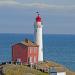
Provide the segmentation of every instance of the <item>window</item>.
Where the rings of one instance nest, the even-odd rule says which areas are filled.
[[[37,47],[34,48],[34,53],[36,53]]]
[[[17,62],[21,62],[21,59],[19,58],[17,58]]]
[[[34,63],[36,63],[36,56],[34,56]]]
[[[32,57],[30,57],[30,63],[32,63]]]
[[[32,47],[30,47],[30,54],[32,51]]]

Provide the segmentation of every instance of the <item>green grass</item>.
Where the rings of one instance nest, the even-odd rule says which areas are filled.
[[[5,65],[3,69],[4,73],[4,75],[29,75],[27,74],[34,75],[48,75],[48,73],[44,73],[38,70],[32,69],[29,68],[29,67],[21,65]]]

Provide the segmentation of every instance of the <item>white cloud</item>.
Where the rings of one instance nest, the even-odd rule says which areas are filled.
[[[0,5],[2,6],[6,5],[17,4],[17,2],[13,0],[0,0]]]
[[[33,8],[38,8],[43,9],[56,10],[74,10],[75,9],[75,5],[52,5],[54,4],[50,5],[45,3],[20,3],[15,0],[0,0],[0,6],[14,6],[12,7],[16,6],[15,7],[28,8],[26,7]]]
[[[17,1],[15,0],[0,0],[1,1]]]

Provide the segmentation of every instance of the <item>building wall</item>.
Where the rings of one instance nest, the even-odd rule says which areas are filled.
[[[66,72],[58,72],[57,75],[66,75]]]
[[[36,63],[37,65],[38,61],[38,47],[29,47],[25,46],[23,47],[17,44],[16,46],[15,44],[12,48],[12,59],[13,61],[17,61],[17,59],[20,59],[22,63],[27,63],[25,64],[32,63]]]
[[[17,59],[21,59],[22,64],[23,63],[27,63],[28,52],[27,48],[28,49],[27,47],[21,47],[20,45],[16,45],[12,47],[12,59],[13,61],[17,61]]]
[[[28,47],[28,58],[30,59],[30,63],[36,63],[37,65],[38,61],[38,47]]]
[[[57,73],[51,73],[48,75],[57,75]]]

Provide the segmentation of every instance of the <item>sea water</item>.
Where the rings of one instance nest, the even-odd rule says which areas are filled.
[[[48,60],[56,62],[63,65],[72,70],[75,71],[75,35],[69,35],[55,34],[44,34],[43,37],[43,43],[44,49],[43,47],[44,56],[44,60]],[[25,38],[27,38],[33,41],[34,41],[34,35],[32,34],[0,34],[0,63],[3,62],[7,61],[11,61],[12,59],[12,46],[17,43],[21,43],[20,42],[25,40]]]

